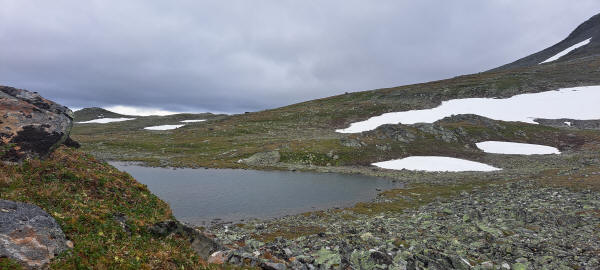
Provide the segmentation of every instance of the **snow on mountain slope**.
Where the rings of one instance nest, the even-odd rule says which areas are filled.
[[[588,39],[583,41],[572,46],[568,48],[540,63],[541,64],[542,64],[558,60],[559,59],[565,55],[578,48],[586,45],[589,44],[592,38],[590,38]]]
[[[598,103],[600,99],[600,86],[589,86],[585,87],[565,88],[553,91],[517,95],[507,99],[485,98],[472,98],[444,101],[440,106],[430,109],[386,113],[363,121],[352,123],[349,128],[335,130],[340,133],[357,133],[374,129],[385,124],[412,124],[424,122],[431,123],[449,116],[461,114],[475,114],[497,120],[510,121],[518,121],[536,124],[533,120],[537,118],[554,119],[565,118],[581,120],[600,119],[600,107]]]
[[[491,71],[497,71],[533,66],[543,63],[548,63],[556,61],[565,61],[573,59],[586,57],[600,54],[600,14],[597,14],[578,26],[568,37],[556,44],[543,50],[494,69]],[[589,42],[584,42],[589,40]]]

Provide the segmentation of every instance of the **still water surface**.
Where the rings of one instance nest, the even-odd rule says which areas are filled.
[[[129,173],[140,182],[148,186],[151,191],[170,205],[176,218],[182,221],[198,225],[206,225],[215,220],[236,222],[243,219],[258,218],[268,218],[300,213],[317,209],[348,206],[360,201],[368,201],[374,198],[380,190],[401,188],[402,184],[379,178],[357,175],[351,175],[280,171],[267,171],[228,169],[188,169],[152,168],[111,161],[111,165]]]

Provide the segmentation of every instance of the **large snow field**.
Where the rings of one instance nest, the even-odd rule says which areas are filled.
[[[581,120],[600,119],[600,86],[589,86],[585,87],[564,88],[557,90],[535,93],[522,94],[503,99],[493,98],[472,98],[444,101],[440,106],[430,109],[387,113],[367,119],[368,120],[352,123],[349,128],[335,130],[341,133],[357,133],[374,129],[385,124],[412,124],[421,122],[432,123],[445,117],[460,114],[474,114],[498,120],[509,121],[517,121],[533,123],[535,118],[557,119],[562,118],[568,118]]]

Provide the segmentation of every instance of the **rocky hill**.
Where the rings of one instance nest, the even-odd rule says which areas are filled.
[[[96,119],[105,118],[135,118],[134,116],[122,115],[102,108],[96,107],[89,108],[85,108],[74,112],[74,117],[75,121],[80,122],[88,121]]]

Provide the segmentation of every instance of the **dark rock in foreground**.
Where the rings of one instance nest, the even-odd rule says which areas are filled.
[[[68,138],[72,125],[73,114],[71,110],[66,107],[45,99],[36,93],[10,87],[0,86],[0,159],[7,161],[17,162],[28,158],[45,157],[64,142]]]
[[[64,233],[56,222],[52,217],[39,207],[31,204],[4,200],[0,200],[0,257],[6,257],[18,262],[24,266],[33,269],[43,268],[58,254],[68,249],[69,245],[73,245],[65,237]]]

